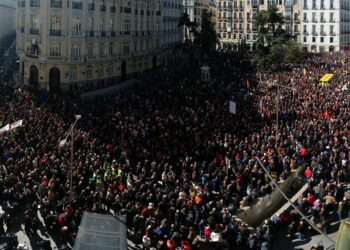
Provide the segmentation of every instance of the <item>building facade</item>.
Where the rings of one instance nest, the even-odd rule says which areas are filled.
[[[18,4],[17,19],[17,53],[20,58],[20,71],[22,83],[49,91],[64,91],[82,86],[89,88],[103,87],[125,79],[129,76],[138,74],[167,62],[171,48],[177,43],[182,42],[182,32],[178,25],[179,20],[183,12],[182,0],[72,0],[20,0]]]
[[[0,0],[0,47],[5,46],[5,43],[7,43],[8,39],[14,38],[15,34],[15,22],[16,6],[15,1],[11,0]]]
[[[266,10],[271,6],[277,6],[279,10],[285,18],[284,29],[294,36],[298,39],[301,25],[300,21],[301,9],[301,0],[222,0],[218,0],[217,7],[217,31],[220,36],[220,42],[219,49],[228,50],[236,50],[238,45],[243,39],[246,41],[247,47],[251,49],[257,38],[258,31],[257,29],[256,20],[258,12],[262,10]]]
[[[302,25],[301,42],[304,50],[312,52],[320,52],[345,50],[349,50],[350,40],[350,0],[304,0],[302,11]]]

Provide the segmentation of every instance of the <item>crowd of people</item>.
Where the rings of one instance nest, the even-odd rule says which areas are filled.
[[[261,74],[234,72],[229,58],[214,58],[211,64],[211,81],[203,82],[194,75],[175,82],[170,75],[167,82],[155,88],[143,88],[130,94],[73,102],[56,95],[43,94],[11,86],[3,86],[1,90],[0,107],[0,120],[3,125],[23,118],[25,125],[1,136],[0,149],[0,197],[3,209],[14,217],[23,215],[25,228],[28,234],[36,234],[39,227],[38,212],[43,217],[46,231],[59,232],[62,242],[74,242],[83,211],[106,213],[112,212],[126,215],[131,240],[147,249],[198,249],[203,241],[218,249],[271,249],[278,224],[288,224],[293,238],[296,232],[302,239],[306,234],[305,222],[289,210],[276,220],[269,220],[255,232],[251,231],[246,223],[235,221],[233,215],[240,209],[250,204],[258,198],[272,192],[273,187],[258,164],[257,156],[278,181],[286,179],[291,170],[304,166],[311,172],[307,174],[309,184],[308,195],[300,199],[299,206],[327,231],[330,211],[337,211],[340,218],[349,217],[350,205],[344,185],[350,180],[350,154],[349,149],[350,131],[348,75],[349,66],[338,53],[315,59],[313,55],[304,65],[291,65],[278,72]],[[81,114],[82,118],[77,124],[74,141],[74,165],[70,166],[70,147],[59,147],[59,141],[64,138],[74,120],[74,114]],[[269,83],[275,83],[295,89],[280,88],[280,113],[279,136],[276,137],[276,103],[277,93]],[[323,74],[330,72],[335,75],[327,87],[319,87],[318,80]],[[234,116],[228,112],[230,99],[237,103],[237,112]],[[72,166],[72,203],[70,199],[69,170]]]

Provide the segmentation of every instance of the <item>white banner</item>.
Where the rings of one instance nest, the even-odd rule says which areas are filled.
[[[230,101],[229,104],[229,112],[233,114],[236,114],[236,103],[232,101]]]
[[[10,127],[8,123],[7,125],[0,129],[0,135],[10,130]]]
[[[23,125],[23,120],[18,120],[20,121],[17,121],[11,124],[10,126],[10,130],[12,130]]]

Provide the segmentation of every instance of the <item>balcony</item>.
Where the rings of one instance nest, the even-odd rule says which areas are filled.
[[[111,37],[116,37],[116,32],[115,31],[111,31],[110,34]]]
[[[87,37],[94,37],[94,31],[87,31],[86,34]]]
[[[30,3],[30,7],[40,7],[40,0],[31,0]]]
[[[50,5],[51,8],[62,8],[62,1],[60,0],[51,0]]]
[[[317,10],[317,6],[315,5],[313,5],[312,8],[313,10]]]
[[[156,16],[161,16],[161,11],[156,11]]]
[[[83,6],[82,7],[82,2],[74,2],[73,0],[72,5],[72,9],[77,9],[81,10]]]
[[[94,3],[90,3],[92,4],[88,4],[88,10],[90,11],[94,11],[95,10],[95,6]]]
[[[106,10],[106,5],[100,5],[100,11],[105,12]]]
[[[82,37],[82,32],[80,31],[72,31],[71,34],[72,37]]]
[[[307,36],[308,35],[310,34],[306,31],[303,31],[303,35]]]
[[[106,37],[106,31],[101,31],[101,37]]]
[[[125,31],[124,30],[123,35],[131,35],[130,31]]]
[[[123,12],[129,14],[131,14],[131,8],[125,7],[124,6]]]
[[[326,33],[323,31],[321,31],[320,34],[322,36],[326,36]]]
[[[317,19],[312,19],[313,24],[314,23],[317,23],[318,22]]]
[[[303,19],[304,24],[305,23],[308,23],[308,19]]]
[[[315,31],[313,31],[312,34],[312,36],[317,36],[319,34]]]
[[[35,28],[30,28],[29,34],[34,35],[39,35],[39,29]]]
[[[35,54],[27,53],[26,54],[25,53],[26,57],[34,59],[39,59],[39,55]]]
[[[335,23],[335,19],[333,19],[328,22]]]
[[[63,59],[63,57],[59,56],[49,56],[48,55],[47,60],[52,61],[62,61]]]
[[[336,36],[336,33],[334,32],[330,32],[330,36]]]
[[[50,36],[61,36],[62,35],[62,31],[60,30],[53,30],[51,29],[49,33]]]
[[[78,56],[71,56],[70,60],[71,58],[71,61],[79,61],[82,59]]]
[[[325,19],[321,19],[320,21],[321,23],[325,23],[327,21]]]
[[[116,7],[115,6],[111,6],[110,9],[111,14],[112,13],[116,13]]]

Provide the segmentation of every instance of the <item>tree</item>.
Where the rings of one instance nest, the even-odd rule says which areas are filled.
[[[303,58],[302,53],[297,43],[292,40],[292,36],[285,31],[282,27],[284,20],[282,14],[278,12],[278,8],[275,6],[271,6],[268,10],[264,10],[259,12],[257,17],[257,21],[258,35],[256,43],[254,45],[255,54],[253,60],[254,63],[264,68],[273,66],[278,65],[284,62],[297,62]]]
[[[194,34],[195,38],[194,39],[194,45],[198,47],[201,51],[207,55],[211,53],[214,49],[215,51],[215,47],[218,42],[218,37],[216,33],[215,27],[215,23],[211,22],[212,13],[209,12],[205,10],[203,10],[201,16],[201,28],[199,32],[195,33]]]
[[[178,27],[184,26],[185,28],[185,38],[186,40],[190,39],[191,33],[195,33],[196,31],[197,26],[198,26],[195,22],[191,22],[188,14],[187,13],[183,13],[183,15],[180,19],[179,22]]]
[[[305,60],[306,56],[305,52],[303,52],[298,43],[292,40],[289,40],[285,46],[284,51],[284,62],[287,63],[294,63],[301,62]]]

